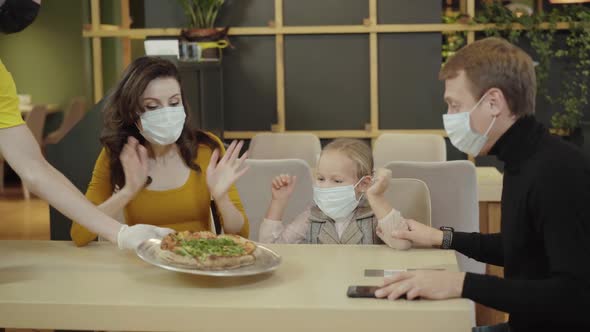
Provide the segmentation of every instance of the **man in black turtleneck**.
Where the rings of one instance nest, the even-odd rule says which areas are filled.
[[[488,154],[495,155],[505,163],[505,169],[502,198],[502,215],[501,234],[460,233],[448,228],[434,229],[409,220],[410,230],[394,232],[393,237],[410,240],[417,246],[432,246],[456,250],[478,261],[504,267],[505,278],[461,272],[415,272],[401,273],[386,280],[376,296],[396,299],[405,293],[409,300],[418,297],[430,299],[466,298],[510,314],[509,324],[477,328],[473,331],[590,331],[590,161],[578,148],[551,134],[534,117],[536,90],[535,72],[531,58],[519,48],[501,39],[487,38],[466,46],[450,59],[441,71],[440,78],[445,81],[445,99],[449,109],[443,120],[450,140],[460,150],[475,156]]]

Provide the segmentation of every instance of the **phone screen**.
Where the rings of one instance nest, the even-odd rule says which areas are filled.
[[[375,291],[380,288],[377,286],[350,286],[347,292],[347,296],[353,298],[375,298]]]

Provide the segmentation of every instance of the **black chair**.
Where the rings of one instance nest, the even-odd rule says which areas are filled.
[[[86,114],[61,140],[58,144],[53,144],[46,146],[46,159],[58,170],[64,174],[81,192],[85,192],[92,175],[92,171],[96,160],[101,150],[101,146],[99,139],[103,123],[101,110],[104,103],[102,100],[99,104],[93,106]],[[51,206],[50,211],[50,236],[51,240],[71,241],[70,233],[71,221]]]

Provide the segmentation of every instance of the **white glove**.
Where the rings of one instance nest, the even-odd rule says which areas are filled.
[[[167,228],[162,228],[150,225],[142,224],[138,224],[133,226],[123,225],[120,230],[117,237],[117,241],[119,249],[126,249],[135,250],[140,244],[146,240],[151,239],[160,239],[169,234],[170,233],[174,232],[174,230]]]
[[[408,224],[398,211],[392,211],[389,215],[382,220],[379,220],[378,225],[382,232],[378,232],[378,236],[390,247],[394,249],[403,250],[407,250],[411,248],[411,241],[393,238],[391,234],[395,230],[408,230]]]

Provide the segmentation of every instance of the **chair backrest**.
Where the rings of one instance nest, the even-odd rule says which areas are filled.
[[[466,161],[451,161],[447,162],[389,162],[385,167],[391,170],[393,178],[412,178],[419,179],[425,182],[430,190],[432,207],[432,226],[436,228],[443,226],[451,226],[458,231],[469,232],[479,232],[479,210],[476,169],[472,162]],[[470,259],[458,253],[459,266],[464,271],[480,273],[485,273],[485,265]]]
[[[373,152],[376,167],[382,167],[390,162],[397,161],[422,162],[439,162],[446,161],[446,145],[443,137],[439,135],[429,134],[401,134],[387,133],[379,136],[376,140],[374,145]]]
[[[391,180],[390,186],[386,192],[385,197],[396,210],[400,211],[403,217],[409,219],[413,219],[426,225],[431,226],[431,203],[430,192],[427,186],[423,181],[416,179],[397,178]]]
[[[47,136],[43,144],[55,144],[59,143],[84,116],[87,110],[87,102],[85,97],[77,97],[72,100],[68,110],[64,115],[64,118],[59,128]]]
[[[26,124],[39,144],[41,144],[43,137],[43,132],[45,124],[47,113],[47,109],[45,105],[35,105],[31,111],[26,117]]]
[[[288,174],[297,176],[296,186],[282,220],[287,223],[291,221],[311,205],[313,201],[313,193],[311,172],[307,163],[302,160],[294,159],[285,159],[283,160],[246,160],[246,164],[250,167],[249,171],[236,182],[236,186],[250,223],[250,238],[256,242],[258,239],[258,233],[260,225],[264,218],[272,198],[271,187],[272,178],[281,174]]]
[[[318,137],[309,133],[262,133],[254,136],[250,142],[249,155],[249,159],[300,159],[306,161],[311,168],[315,167],[318,158],[321,152],[321,144]]]

